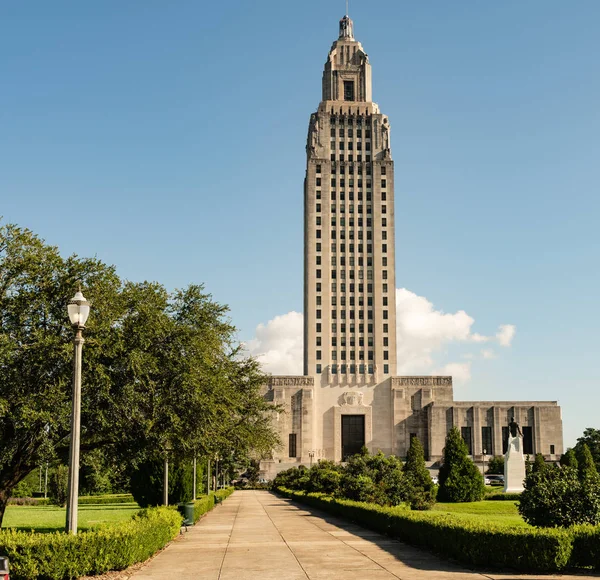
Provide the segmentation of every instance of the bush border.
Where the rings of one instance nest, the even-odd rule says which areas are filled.
[[[444,514],[410,511],[400,507],[392,508],[330,497],[323,494],[308,494],[277,487],[276,492],[285,497],[353,521],[362,526],[393,537],[409,544],[428,549],[462,563],[487,568],[512,569],[521,572],[558,572],[577,562],[578,558],[572,558],[575,537],[573,531],[558,529],[514,528],[470,522]],[[579,553],[584,550],[574,550]]]

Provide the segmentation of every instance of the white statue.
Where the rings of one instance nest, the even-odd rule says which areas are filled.
[[[505,455],[504,473],[505,481],[504,492],[514,492],[518,493],[523,491],[523,482],[525,478],[525,463],[523,455],[522,434],[520,427],[512,416],[509,425],[508,449]]]

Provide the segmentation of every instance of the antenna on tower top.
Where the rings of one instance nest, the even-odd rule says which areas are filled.
[[[349,16],[349,0],[346,0],[346,16]]]

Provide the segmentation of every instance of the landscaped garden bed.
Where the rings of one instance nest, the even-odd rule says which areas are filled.
[[[323,494],[298,492],[279,487],[276,492],[286,497],[350,520],[365,527],[437,553],[463,563],[480,567],[510,569],[526,572],[539,572],[550,573],[583,566],[600,569],[600,541],[600,529],[589,526],[579,526],[567,529],[536,528],[522,522],[517,526],[510,502],[476,502],[469,504],[437,504],[433,511],[412,511],[405,506],[387,507],[335,498]],[[486,517],[486,511],[493,507],[497,509],[507,506],[502,513],[495,512],[494,517]]]
[[[140,510],[138,505],[132,502],[128,504],[110,504],[82,505],[79,509],[79,523],[81,532],[77,535],[68,535],[63,532],[65,520],[65,509],[54,506],[10,506],[6,512],[3,529],[0,533],[0,554],[8,556],[11,568],[11,580],[28,580],[34,578],[57,580],[71,579],[86,575],[100,574],[110,570],[121,570],[149,558],[179,534],[182,518],[174,506],[149,508]],[[200,498],[194,502],[194,522],[233,492],[233,488],[227,488]]]

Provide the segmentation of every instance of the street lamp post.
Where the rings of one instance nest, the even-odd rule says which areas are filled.
[[[485,478],[485,462],[487,450],[484,447],[483,452],[483,457],[482,468],[484,476]]]
[[[169,476],[169,460],[168,455],[172,448],[170,441],[167,441],[165,445],[164,471],[163,484],[163,505],[168,506]]]
[[[197,500],[196,499],[197,491],[196,486],[197,488],[197,460],[196,455],[194,455],[193,462],[193,501]]]
[[[80,289],[70,301],[67,308],[70,321],[75,330],[74,347],[71,430],[69,462],[69,473],[66,518],[66,533],[77,534],[78,508],[79,467],[81,408],[81,384],[82,362],[82,349],[84,341],[82,333],[90,311],[90,304],[84,297]]]
[[[309,451],[310,467],[312,467],[313,461],[313,459],[315,455],[315,451],[311,451],[313,450]]]

